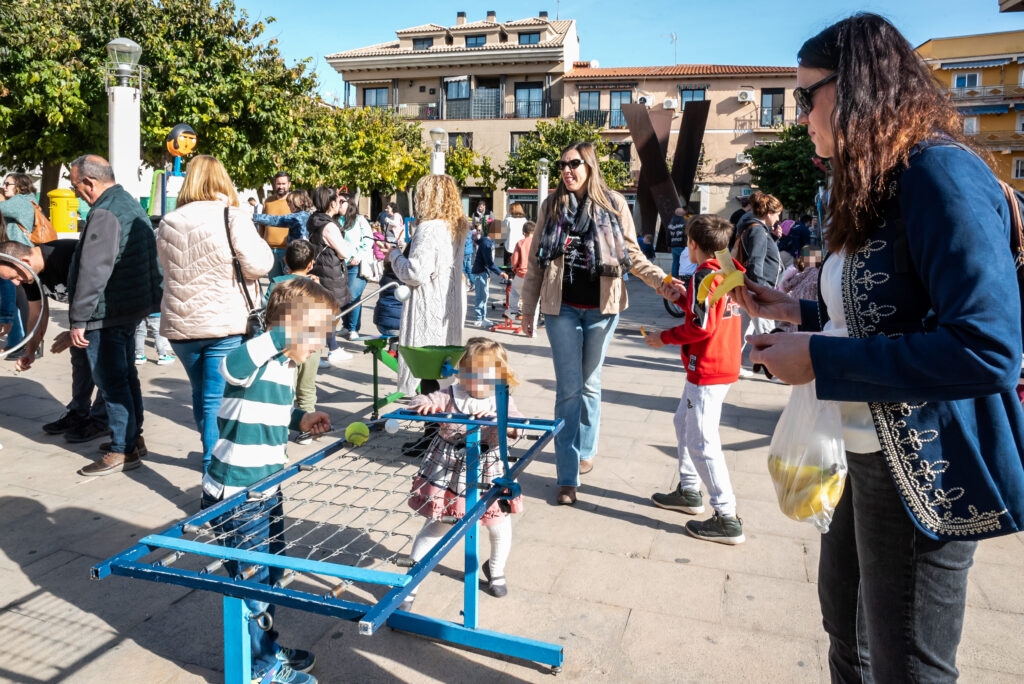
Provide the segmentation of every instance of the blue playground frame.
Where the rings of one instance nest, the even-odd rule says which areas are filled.
[[[90,576],[99,581],[112,574],[216,592],[223,595],[225,681],[231,684],[249,684],[251,669],[247,620],[262,618],[249,612],[242,599],[251,599],[357,622],[360,635],[371,635],[383,625],[442,641],[551,666],[554,673],[560,672],[563,661],[563,646],[478,628],[479,562],[477,542],[481,516],[500,498],[514,496],[518,486],[512,482],[565,424],[560,420],[508,420],[508,386],[498,385],[498,414],[495,420],[477,420],[461,414],[436,414],[424,417],[407,410],[392,412],[379,419],[467,424],[466,447],[467,472],[466,513],[428,554],[403,574],[294,557],[262,553],[188,540],[182,537],[247,500],[257,497],[347,446],[341,439],[241,492],[156,534],[145,537],[136,545],[92,567]],[[269,585],[210,573],[226,559],[392,587],[375,605],[339,599],[331,592],[320,594],[288,588],[285,582]],[[463,623],[397,610],[400,604],[456,545],[465,536]],[[480,478],[480,428],[497,427],[507,474],[484,491],[474,485]],[[516,463],[508,465],[507,428],[539,432],[539,438]],[[186,552],[218,559],[201,571],[176,568],[171,565]],[[155,561],[140,560],[161,549],[170,552]]]

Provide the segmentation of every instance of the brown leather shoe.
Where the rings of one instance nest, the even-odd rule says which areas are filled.
[[[140,467],[141,461],[136,452],[127,456],[125,454],[116,452],[108,452],[99,460],[79,470],[78,474],[85,476],[101,476],[113,473],[130,470]]]
[[[140,435],[137,441],[135,449],[136,449],[139,458],[145,458],[148,454],[148,450],[145,444],[143,437]],[[99,449],[100,453],[109,453],[111,449],[112,443],[108,441],[100,444]]]
[[[579,460],[579,474],[586,474],[592,471],[594,467],[592,458],[585,460]]]
[[[556,499],[557,504],[562,505],[571,505],[575,504],[577,500],[576,493],[576,487],[568,486],[561,486]]]

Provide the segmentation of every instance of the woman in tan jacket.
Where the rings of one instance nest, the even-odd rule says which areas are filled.
[[[565,426],[555,438],[559,504],[575,504],[580,473],[590,472],[598,444],[601,404],[600,372],[620,312],[628,306],[623,274],[630,271],[662,294],[665,273],[645,258],[638,247],[633,221],[624,198],[608,188],[602,177],[593,144],[583,142],[568,146],[554,166],[560,173],[560,181],[554,193],[543,203],[532,242],[528,269],[522,293],[523,332],[532,336],[536,307],[544,314],[556,378],[555,417],[565,420]]]
[[[208,468],[219,434],[217,419],[225,384],[219,369],[224,356],[241,344],[249,309],[242,288],[248,288],[251,299],[258,306],[261,301],[254,281],[269,272],[275,260],[269,245],[258,235],[249,211],[241,209],[232,181],[220,161],[208,155],[198,155],[190,161],[175,211],[164,216],[157,230],[157,248],[164,275],[164,290],[161,305],[161,334],[169,339],[177,357],[183,363],[192,387],[193,413],[203,443],[203,473]],[[233,269],[231,248],[237,257],[246,282],[239,284]]]

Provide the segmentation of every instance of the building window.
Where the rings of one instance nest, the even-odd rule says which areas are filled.
[[[520,45],[532,45],[540,43],[540,32],[520,32],[518,35],[518,41]]]
[[[469,99],[469,82],[467,78],[463,80],[446,82],[446,96],[448,100]]]
[[[427,50],[433,47],[433,37],[427,38],[413,38],[413,50]]]
[[[518,118],[538,118],[543,116],[542,108],[543,100],[543,83],[517,83],[515,86],[515,116]]]
[[[486,35],[473,35],[471,36],[466,36],[466,47],[468,48],[483,47],[486,42]]]
[[[1024,179],[1024,158],[1014,158],[1013,175],[1013,179]]]
[[[520,146],[528,136],[533,135],[532,130],[527,132],[514,132],[510,133],[510,154],[518,154]]]
[[[700,89],[680,89],[679,98],[680,96],[681,109],[685,110],[686,104],[692,101],[704,101],[706,98],[706,90],[702,88]]]
[[[1016,132],[1020,133],[1024,133],[1024,112],[1017,114],[1016,125]],[[1024,68],[1022,68],[1022,73],[1024,73]]]
[[[580,110],[587,111],[596,111],[600,109],[600,91],[586,91],[579,93]]]
[[[777,126],[783,124],[784,112],[784,89],[780,88],[766,88],[761,90],[760,126],[765,127]]]
[[[610,91],[610,120],[609,124],[611,128],[625,128],[627,124],[624,116],[621,111],[621,105],[631,103],[631,91]]]
[[[980,84],[980,75],[977,73],[964,73],[962,74],[957,74],[954,78],[954,88],[977,88]]]
[[[620,143],[612,143],[611,150],[609,156],[610,159],[617,160],[626,163],[627,165],[631,163],[631,142],[622,142]]]
[[[979,120],[977,116],[964,117],[964,131],[965,135],[977,135],[979,131]]]
[[[379,88],[364,88],[364,107],[386,107],[388,104],[388,88],[383,87]]]
[[[449,149],[461,146],[469,150],[473,149],[472,140],[473,142],[473,134],[470,132],[460,132],[458,133],[449,133],[448,144]]]

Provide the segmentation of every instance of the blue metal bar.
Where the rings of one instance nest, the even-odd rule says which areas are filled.
[[[497,419],[492,420],[472,418],[465,414],[449,413],[438,413],[422,416],[406,409],[402,409],[382,416],[382,420],[392,418],[403,420],[471,425],[477,425],[483,427],[498,427]],[[552,432],[558,432],[561,428],[562,420],[555,420],[513,419],[508,421],[507,428]]]
[[[223,605],[224,671],[225,684],[249,684],[252,678],[251,657],[251,642],[248,630],[248,621],[253,617],[242,599],[224,595]]]
[[[464,602],[463,615],[464,625],[469,628],[476,628],[478,624],[478,615],[479,593],[478,589],[479,557],[478,541],[479,517],[468,525],[465,537]],[[480,492],[477,485],[480,481],[480,458],[481,454],[480,441],[480,427],[474,427],[466,434],[466,471],[465,508],[468,512],[475,506],[480,498]]]
[[[418,614],[396,611],[387,620],[387,625],[395,629],[469,647],[557,667],[562,667],[564,655],[562,646],[482,629],[472,629],[449,622]]]
[[[508,425],[509,388],[506,383],[500,382],[496,389],[497,416],[499,445],[499,453],[503,463],[504,469],[503,477],[508,477],[509,472],[508,449]]]
[[[141,543],[156,547],[253,564],[294,570],[314,574],[318,574],[356,581],[391,586],[405,586],[410,580],[408,575],[342,565],[296,557],[254,551],[158,535],[149,535],[141,540]]]

